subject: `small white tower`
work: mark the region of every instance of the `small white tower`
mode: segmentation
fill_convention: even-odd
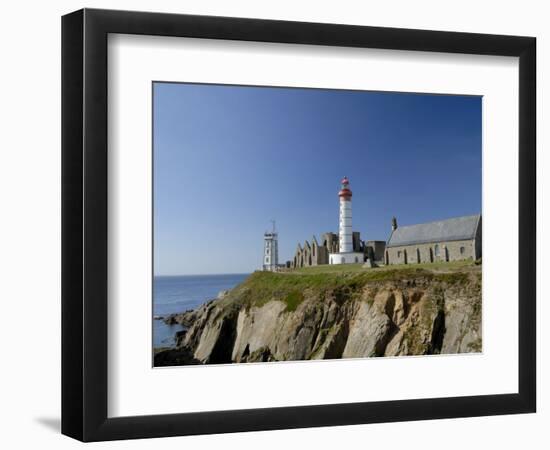
[[[264,271],[276,271],[278,268],[278,235],[275,229],[275,221],[272,221],[273,225],[272,232],[264,232],[264,250],[263,267],[262,265]]]
[[[347,177],[344,177],[341,182],[341,188],[338,194],[340,203],[339,228],[339,253],[333,253],[329,254],[329,264],[336,264],[364,263],[364,255],[360,252],[354,252],[353,243],[352,220],[352,206],[351,204],[352,192],[349,187],[349,181]]]

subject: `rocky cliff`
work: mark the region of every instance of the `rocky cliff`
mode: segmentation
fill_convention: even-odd
[[[155,365],[302,360],[476,352],[481,352],[481,267],[472,264],[440,268],[373,269],[335,270],[325,269],[283,273],[257,272],[223,297],[209,302],[196,310],[173,316],[169,320],[186,325],[187,331],[179,334],[176,349],[158,352],[155,357]]]

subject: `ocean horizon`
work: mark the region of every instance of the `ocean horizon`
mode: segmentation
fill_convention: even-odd
[[[244,273],[240,274],[215,274],[193,275],[155,275],[153,279],[153,316],[165,316],[186,311],[191,309],[195,309],[206,302],[217,297],[221,291],[232,289],[246,279],[251,273]],[[174,345],[174,334],[184,328],[179,325],[167,325],[161,320],[153,320],[153,344],[154,348],[163,347],[170,347]]]

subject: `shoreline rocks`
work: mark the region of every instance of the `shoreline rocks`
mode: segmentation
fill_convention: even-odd
[[[188,310],[182,313],[177,313],[171,314],[162,318],[162,319],[166,325],[181,325],[187,327],[191,325],[195,319],[195,315],[197,310]]]

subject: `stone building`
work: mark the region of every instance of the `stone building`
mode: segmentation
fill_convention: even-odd
[[[312,237],[311,242],[306,240],[303,245],[299,244],[297,246],[293,260],[291,262],[291,267],[296,268],[301,267],[305,267],[329,264],[329,254],[337,252],[339,247],[339,239],[338,234],[328,232],[323,234],[320,243],[315,236]],[[353,232],[352,239],[354,252],[358,252],[366,256],[366,247],[364,242],[360,238],[360,232]],[[363,260],[357,262],[364,262],[364,256]]]
[[[313,236],[310,242],[306,240],[303,245],[298,244],[293,260],[291,262],[291,267],[306,267],[327,264],[328,258],[328,254],[326,246],[319,244],[315,236]]]
[[[378,240],[371,240],[365,242],[364,246],[366,247],[367,253],[367,257],[376,263],[384,263],[385,252],[386,246],[386,242]]]
[[[396,218],[392,218],[392,231],[385,250],[385,264],[408,264],[464,260],[471,259],[476,260],[481,257],[481,243],[482,236],[481,215],[471,215],[427,223],[398,227]]]
[[[337,234],[336,233],[328,232],[329,233],[324,233],[322,236],[322,246],[326,248],[328,251],[328,253],[333,253],[338,251],[339,245],[339,239]],[[328,262],[328,254],[327,256],[327,264]]]

